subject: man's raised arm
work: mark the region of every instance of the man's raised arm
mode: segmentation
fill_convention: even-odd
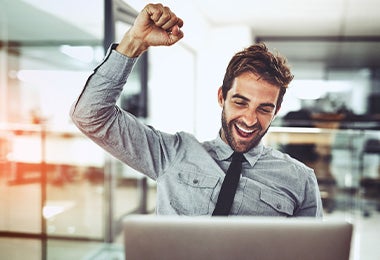
[[[84,88],[72,107],[70,113],[73,123],[85,134],[115,157],[141,172],[155,179],[159,173],[163,171],[166,162],[171,160],[176,150],[171,148],[172,153],[165,151],[167,147],[173,147],[176,142],[175,136],[170,136],[164,140],[159,132],[144,124],[127,112],[119,108],[116,103],[127,81],[129,75],[138,57],[151,46],[167,46],[172,45],[179,41],[183,36],[181,29],[183,21],[174,14],[169,8],[159,4],[148,4],[138,15],[133,25],[125,34],[119,45],[113,45],[102,63],[95,69],[93,74],[88,79]],[[165,157],[160,153],[164,151]],[[145,162],[140,162],[143,157]]]

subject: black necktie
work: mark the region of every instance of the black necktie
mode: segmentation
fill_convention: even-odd
[[[215,209],[212,215],[215,216],[228,216],[233,202],[237,187],[239,182],[242,165],[243,153],[234,152],[232,156],[232,161],[228,169],[219,194]]]

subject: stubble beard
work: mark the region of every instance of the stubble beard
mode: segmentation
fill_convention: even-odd
[[[221,119],[222,129],[224,136],[226,140],[229,145],[234,151],[244,153],[250,150],[258,145],[267,132],[270,126],[269,124],[268,128],[264,130],[266,131],[262,131],[262,128],[260,124],[257,124],[256,128],[258,128],[258,131],[256,135],[251,140],[247,141],[240,141],[235,139],[233,135],[233,129],[236,121],[238,120],[233,120],[229,122],[227,122],[227,121],[224,108],[223,107]]]

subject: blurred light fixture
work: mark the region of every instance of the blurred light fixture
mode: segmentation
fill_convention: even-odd
[[[95,55],[93,48],[89,46],[77,46],[64,45],[60,46],[60,51],[66,55],[70,57],[86,63],[88,63],[92,62],[94,58],[94,53]]]

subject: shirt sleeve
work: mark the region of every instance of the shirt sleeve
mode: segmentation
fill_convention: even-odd
[[[310,171],[306,179],[305,188],[304,199],[298,210],[295,212],[295,216],[305,217],[308,216],[323,217],[323,210],[321,197],[316,177],[314,173],[314,171]]]
[[[96,143],[115,157],[138,171],[154,179],[155,179],[163,172],[175,155],[179,143],[179,139],[178,135],[171,135],[163,133],[143,123],[137,118],[117,106],[116,103],[129,76],[137,59],[127,57],[114,50],[117,45],[112,45],[103,61],[88,79],[81,93],[78,98],[71,107],[70,114],[72,120],[77,127],[86,135]]]

